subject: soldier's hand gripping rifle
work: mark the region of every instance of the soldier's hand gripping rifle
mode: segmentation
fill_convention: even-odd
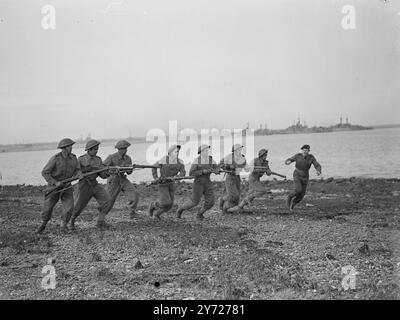
[[[155,180],[150,183],[151,185],[158,184],[165,184],[170,183],[176,181],[187,180],[196,178],[193,176],[175,176],[173,177],[161,177]]]

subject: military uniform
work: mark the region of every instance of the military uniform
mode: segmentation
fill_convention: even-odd
[[[171,209],[174,203],[175,187],[175,183],[173,180],[172,182],[160,184],[158,186],[159,197],[158,201],[152,202],[150,205],[149,211],[150,215],[153,215],[153,211],[157,210],[154,215],[159,218],[162,213],[167,212]],[[170,157],[167,155],[155,163],[154,165],[161,165],[160,172],[160,178],[173,177],[178,175],[181,176],[185,176],[186,173],[184,164],[182,160],[176,159],[175,163],[170,163]],[[157,169],[153,167],[152,174],[154,179],[158,179],[157,173]]]
[[[74,223],[77,218],[93,196],[99,204],[98,211],[99,209],[98,224],[99,226],[105,224],[105,217],[112,207],[112,201],[110,196],[103,186],[97,182],[97,177],[99,176],[104,179],[108,178],[108,174],[106,171],[99,173],[88,176],[78,182],[78,198],[75,204],[71,222],[71,229],[74,229]],[[88,153],[79,157],[78,160],[83,174],[104,168],[104,165],[101,158],[96,155],[91,157]],[[86,150],[91,149],[87,147]]]
[[[229,212],[229,209],[233,208],[239,204],[240,199],[241,187],[241,183],[240,176],[236,170],[246,167],[246,160],[244,155],[241,155],[240,158],[235,158],[233,153],[227,156],[221,160],[220,165],[221,168],[227,170],[232,170],[234,173],[227,173],[226,176],[225,181],[226,195],[221,198],[220,203],[220,208],[225,212]]]
[[[295,162],[295,169],[293,173],[293,176],[295,188],[294,192],[289,195],[287,200],[288,204],[292,208],[297,204],[304,198],[306,191],[309,179],[309,170],[312,164],[317,171],[321,171],[321,165],[317,161],[315,157],[311,154],[306,155],[305,158],[301,152],[289,158],[285,161]]]
[[[204,196],[204,205],[199,211],[197,215],[197,219],[202,219],[205,212],[213,207],[215,201],[214,198],[213,186],[210,179],[210,175],[213,171],[217,171],[219,167],[216,163],[211,156],[208,156],[208,163],[202,163],[200,155],[192,164],[188,175],[195,177],[193,184],[192,191],[192,196],[190,200],[186,202],[177,210],[177,215],[179,219],[183,211],[188,210],[198,205],[200,201],[202,196]]]
[[[266,169],[253,168],[249,176],[248,183],[249,181],[249,191],[247,195],[244,199],[239,206],[242,207],[246,204],[251,204],[253,200],[257,197],[261,197],[268,192],[267,191],[264,185],[260,182],[261,177],[265,174],[270,175],[271,171],[269,167],[269,164],[267,160],[263,160],[258,157],[251,162],[251,167],[262,167]]]
[[[54,185],[57,181],[61,181],[75,176],[80,170],[80,166],[77,157],[72,153],[65,157],[64,157],[61,152],[51,158],[42,171],[42,175],[48,183],[50,185]],[[63,218],[64,222],[68,222],[74,207],[73,190],[70,188],[54,194],[44,201],[41,217],[44,222],[48,222],[51,218],[53,209],[60,199],[64,208],[64,216]],[[67,188],[68,184],[64,187]]]
[[[67,156],[61,152],[53,156],[44,167],[42,171],[42,175],[49,185],[50,186],[55,186],[57,182],[67,179],[82,173],[81,172],[80,166],[76,156],[70,152]],[[70,184],[63,186],[66,190],[53,194],[44,200],[43,209],[41,213],[42,225],[35,231],[39,233],[43,232],[47,223],[51,218],[53,209],[60,199],[64,208],[64,216],[62,220],[63,228],[65,228],[74,207],[73,192]],[[66,138],[59,141],[58,148],[62,149],[73,145],[75,142],[68,138]]]
[[[122,191],[128,195],[129,199],[128,205],[131,211],[131,218],[135,213],[139,200],[139,194],[133,184],[127,179],[126,174],[131,175],[132,171],[127,171],[125,175],[125,173],[122,172],[116,175],[111,175],[107,180],[107,191],[110,195],[111,199],[111,206],[113,206],[119,193]],[[105,158],[104,165],[109,166],[119,166],[123,167],[132,165],[132,161],[130,156],[126,155],[122,156],[117,152]]]

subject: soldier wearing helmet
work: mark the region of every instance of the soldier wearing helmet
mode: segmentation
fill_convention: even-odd
[[[239,171],[246,167],[246,159],[242,152],[243,146],[240,144],[236,144],[232,146],[232,152],[222,159],[219,164],[222,169],[232,171],[232,173],[228,173],[225,179],[226,195],[219,199],[219,207],[224,213],[228,213],[233,212],[231,209],[238,205],[240,200],[241,186]]]
[[[75,204],[74,209],[70,223],[70,229],[75,231],[75,221],[92,197],[95,198],[99,205],[98,209],[99,213],[97,224],[97,228],[106,228],[110,226],[105,221],[105,217],[112,207],[111,204],[111,197],[102,185],[98,184],[97,177],[99,176],[104,179],[108,177],[107,170],[96,174],[90,175],[79,181],[78,188],[78,198]],[[101,158],[97,154],[100,142],[96,140],[89,140],[85,147],[87,153],[79,157],[78,160],[81,167],[82,173],[87,173],[104,168]]]
[[[292,211],[295,206],[304,198],[306,191],[309,179],[309,170],[312,164],[317,171],[317,175],[321,175],[321,166],[313,155],[309,153],[310,151],[310,146],[306,144],[301,147],[302,153],[298,153],[291,157],[286,160],[285,163],[287,165],[292,164],[290,163],[295,162],[295,169],[293,174],[295,189],[287,198],[287,205],[291,211]]]
[[[107,179],[107,190],[111,197],[112,206],[113,206],[120,192],[123,191],[128,197],[128,205],[130,212],[130,218],[134,219],[137,215],[136,211],[139,200],[139,194],[132,183],[128,180],[126,175],[132,174],[132,170],[127,171],[112,175]],[[116,143],[115,147],[117,151],[106,158],[103,165],[110,166],[118,166],[123,167],[132,165],[132,161],[131,157],[127,153],[127,148],[132,145],[128,141],[124,140],[121,140]]]
[[[213,207],[214,203],[214,199],[213,186],[210,177],[211,173],[219,174],[219,167],[209,154],[210,145],[201,145],[198,149],[199,156],[195,159],[190,168],[189,175],[195,177],[192,189],[192,196],[190,200],[186,201],[183,205],[179,207],[176,213],[178,218],[181,218],[183,211],[188,210],[198,205],[202,197],[204,196],[204,205],[199,210],[196,217],[199,220],[203,220],[205,212]]]
[[[68,138],[63,138],[58,144],[57,148],[61,149],[61,151],[52,157],[45,166],[42,171],[42,175],[50,186],[59,186],[61,181],[76,176],[80,176],[82,175],[79,163],[76,156],[72,152],[72,146],[75,142]],[[59,200],[62,202],[64,209],[64,215],[62,219],[62,228],[65,232],[67,229],[67,223],[73,209],[74,205],[73,193],[72,188],[67,188],[71,185],[66,185],[64,191],[54,194],[44,201],[43,207],[42,214],[41,212],[42,223],[36,231],[36,233],[42,233],[44,230],[48,222],[51,218],[53,209]]]
[[[154,164],[156,166],[161,165],[160,170],[160,178],[164,178],[178,176],[185,176],[186,174],[185,168],[184,164],[182,160],[178,158],[181,147],[180,145],[172,145],[168,150],[168,154],[162,158]],[[174,203],[175,189],[175,183],[176,182],[172,181],[168,183],[158,184],[159,197],[157,201],[151,203],[148,210],[150,216],[154,216],[155,218],[160,219],[162,213],[167,212],[171,209]],[[152,172],[153,177],[155,180],[159,178],[158,176],[157,169],[153,167]]]
[[[267,193],[267,189],[263,185],[260,180],[263,175],[265,174],[269,176],[271,172],[267,158],[268,153],[268,149],[261,149],[258,153],[258,157],[253,160],[250,165],[250,173],[248,181],[249,183],[249,190],[247,195],[239,204],[239,205],[231,209],[231,211],[239,211],[244,208],[245,205],[251,205],[253,201],[256,197],[261,197]]]

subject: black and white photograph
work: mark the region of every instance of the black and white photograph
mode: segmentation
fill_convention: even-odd
[[[400,1],[396,0],[73,0],[0,0],[0,300],[148,300],[152,305],[146,311],[148,317],[243,316],[251,314],[251,301],[290,300],[400,300]]]

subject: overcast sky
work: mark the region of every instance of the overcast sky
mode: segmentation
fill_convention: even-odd
[[[76,138],[90,134],[96,138],[142,136],[151,128],[168,128],[168,120],[178,120],[179,128],[243,128],[248,120],[253,128],[266,123],[270,129],[285,128],[299,117],[310,125],[330,125],[338,122],[340,116],[348,116],[351,122],[364,125],[392,123],[400,123],[400,63],[400,2],[377,0],[362,1],[282,0],[114,0],[121,5],[110,5],[110,0],[0,0],[0,144],[41,141],[55,141],[65,136]],[[56,8],[56,30],[44,30],[41,25],[42,5],[51,4]],[[341,25],[343,16],[342,7],[348,3],[356,7],[356,30],[344,30]]]

